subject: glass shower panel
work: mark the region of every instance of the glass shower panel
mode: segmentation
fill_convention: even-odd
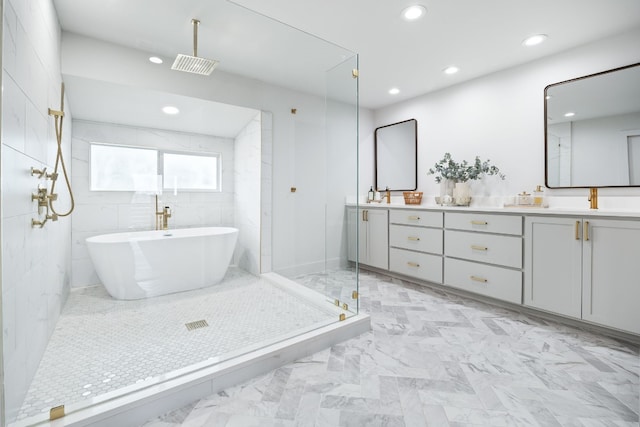
[[[326,107],[326,173],[326,233],[325,237],[327,266],[326,271],[326,288],[334,302],[338,300],[341,307],[346,308],[346,317],[358,313],[358,272],[357,265],[351,266],[347,260],[348,236],[345,202],[352,200],[357,202],[359,169],[358,154],[358,55],[352,54],[327,72]]]

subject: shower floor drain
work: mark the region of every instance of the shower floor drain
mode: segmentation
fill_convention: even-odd
[[[185,325],[189,331],[201,328],[207,327],[209,326],[206,320],[197,320],[199,321],[190,322],[185,324]]]

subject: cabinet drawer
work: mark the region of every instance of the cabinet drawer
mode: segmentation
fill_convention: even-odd
[[[442,256],[434,255],[394,248],[390,248],[389,257],[390,255],[390,270],[402,274],[438,284],[442,283]]]
[[[434,254],[442,254],[442,245],[443,229],[428,228],[391,224],[389,227],[389,242],[390,246],[417,251],[433,253]]]
[[[451,257],[461,258],[469,260],[517,268],[522,268],[522,237],[502,235],[495,235],[483,233],[445,230],[445,240],[444,247],[446,256]]]
[[[523,228],[522,221],[522,216],[512,215],[497,215],[478,213],[454,213],[447,212],[445,215],[445,228],[462,230],[486,232],[503,234],[522,235]]]
[[[432,212],[412,210],[404,210],[392,209],[390,212],[389,222],[393,224],[397,224],[421,226],[442,228],[443,224],[443,212]]]
[[[522,274],[520,271],[512,270],[500,267],[447,258],[444,262],[444,277],[446,285],[494,298],[518,304],[522,303]]]

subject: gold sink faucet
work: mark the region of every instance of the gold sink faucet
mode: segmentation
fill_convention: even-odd
[[[588,200],[590,203],[590,209],[598,209],[598,189],[596,188],[590,188],[590,192],[589,195]]]

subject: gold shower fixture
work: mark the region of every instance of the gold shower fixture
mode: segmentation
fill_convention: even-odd
[[[44,219],[32,219],[32,227],[36,227],[43,228],[48,220],[57,221],[60,216],[64,217],[70,215],[75,206],[74,198],[69,177],[64,161],[62,150],[62,127],[64,115],[64,82],[61,85],[61,96],[60,109],[56,110],[49,108],[47,113],[55,118],[55,127],[57,146],[57,151],[54,169],[53,173],[47,173],[45,166],[41,169],[31,167],[30,171],[32,176],[36,176],[37,179],[50,179],[52,183],[49,191],[46,187],[43,188],[38,185],[36,193],[32,193],[31,199],[38,202],[38,215],[42,215],[43,208],[46,209]],[[60,213],[55,210],[53,202],[58,201],[58,196],[55,192],[55,186],[59,175],[58,170],[61,166],[70,198],[70,209],[64,213]]]

